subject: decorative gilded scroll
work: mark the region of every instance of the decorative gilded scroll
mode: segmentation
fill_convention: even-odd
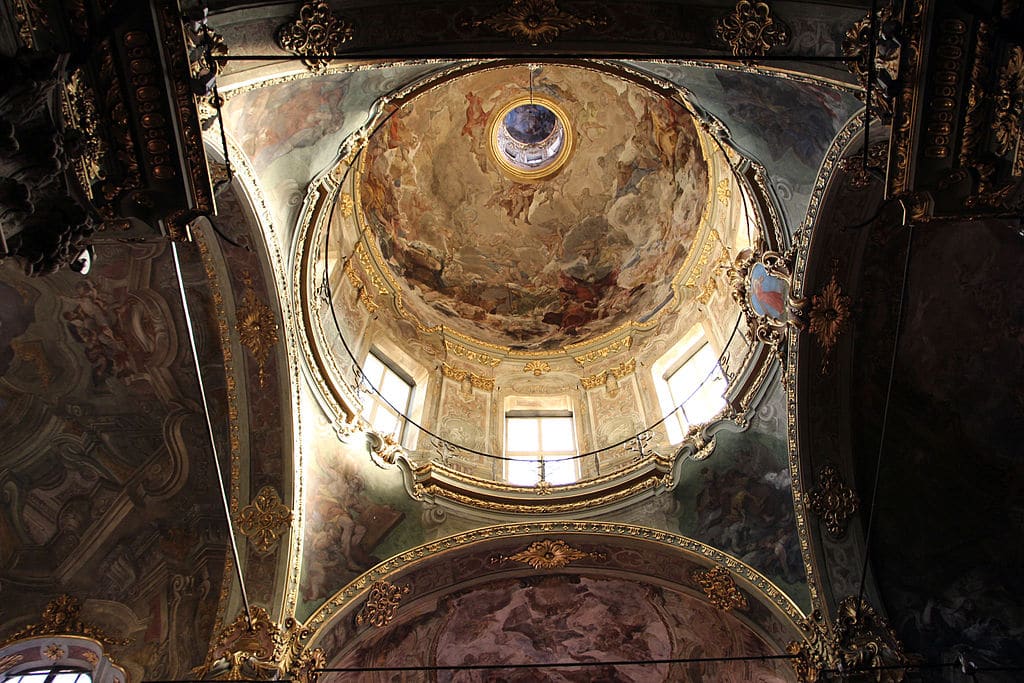
[[[849,520],[859,509],[859,499],[855,492],[845,483],[837,468],[831,463],[822,468],[819,474],[817,486],[808,494],[808,508],[821,519],[826,531],[834,538],[839,539],[845,535]]]
[[[894,17],[892,5],[888,5],[877,10],[875,17],[875,37],[876,41],[874,70],[875,80],[872,84],[872,113],[888,118],[893,115],[893,98],[890,88],[899,79],[900,43],[895,37],[901,27]],[[842,45],[844,61],[850,71],[858,80],[862,88],[866,90],[872,69],[869,63],[871,55],[871,13],[856,22],[847,32]],[[858,98],[865,99],[865,90],[857,93]],[[879,83],[884,84],[883,88],[878,87]]]
[[[1015,45],[1009,52],[1009,59],[1000,72],[998,86],[995,93],[995,101],[993,130],[1000,155],[1010,155],[1013,175],[1018,176],[1024,174],[1024,146],[1021,142],[1022,128],[1024,121],[1024,48]]]
[[[49,602],[41,615],[41,623],[28,625],[14,633],[0,645],[24,639],[53,635],[77,635],[92,639],[108,647],[117,645],[126,646],[132,641],[111,638],[100,628],[83,622],[80,618],[81,606],[78,598],[63,593]]]
[[[593,558],[599,560],[605,559],[605,555],[601,553],[584,551],[574,548],[561,540],[546,540],[533,543],[524,550],[509,556],[500,555],[489,558],[492,565],[510,561],[526,564],[537,570],[544,570],[562,568],[575,561],[586,558]]]
[[[859,680],[858,673],[879,683],[896,683],[905,680],[907,671],[915,662],[905,651],[895,632],[886,619],[880,616],[868,602],[855,596],[848,596],[838,603],[835,619],[829,625],[817,609],[799,625],[805,634],[804,642],[790,642],[786,652],[794,656],[793,665],[800,683],[817,683],[826,669],[844,671],[844,677]]]
[[[867,189],[877,178],[880,183],[884,177],[888,155],[888,142],[879,142],[870,146],[868,150],[868,157],[866,167],[863,154],[857,154],[843,159],[842,167],[846,174],[846,182],[849,187],[856,190]]]
[[[378,581],[371,585],[367,601],[355,617],[356,624],[360,626],[368,624],[378,628],[385,626],[392,621],[402,600],[411,590],[409,586],[397,586],[386,581]]]
[[[712,605],[724,611],[729,611],[733,609],[745,609],[749,606],[746,597],[741,593],[730,572],[722,566],[716,566],[711,569],[693,572],[692,577],[702,590]]]
[[[203,666],[193,669],[191,673],[195,678],[205,680],[273,680],[286,678],[298,683],[315,683],[318,670],[326,666],[325,654],[321,648],[307,650],[302,641],[309,639],[310,630],[292,618],[285,619],[283,628],[273,621],[263,607],[255,606],[247,613],[243,612],[218,635]]]
[[[475,28],[486,26],[496,32],[507,34],[518,42],[534,45],[550,43],[559,37],[562,32],[575,29],[581,25],[596,27],[606,24],[607,20],[597,15],[581,16],[561,10],[554,0],[513,0],[507,7],[485,18],[468,22],[468,26]]]
[[[730,46],[734,57],[757,57],[766,55],[774,47],[787,44],[790,39],[790,31],[788,26],[774,15],[768,3],[763,1],[749,0],[739,0],[731,13],[719,19],[715,25],[714,35],[717,39]]]
[[[252,542],[257,552],[262,555],[269,554],[277,545],[280,538],[290,526],[292,515],[291,509],[284,505],[277,491],[271,486],[264,486],[252,501],[241,509],[235,519],[240,531]]]
[[[324,70],[331,60],[327,56],[337,53],[344,44],[353,38],[354,32],[352,25],[333,12],[326,0],[307,0],[300,8],[296,19],[279,27],[276,34],[276,40],[281,48],[303,57],[303,62],[310,70],[315,72]]]
[[[493,391],[495,384],[495,379],[482,376],[472,372],[454,367],[446,363],[442,363],[442,375],[457,382],[464,382],[468,380],[471,387],[487,391]]]

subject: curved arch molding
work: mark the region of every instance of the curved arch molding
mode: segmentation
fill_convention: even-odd
[[[328,662],[337,656],[341,643],[346,648],[371,636],[419,601],[435,602],[446,595],[491,582],[523,577],[565,574],[595,577],[626,577],[691,595],[738,618],[780,654],[789,642],[803,640],[800,623],[806,617],[797,605],[764,575],[728,554],[687,537],[645,527],[605,522],[559,521],[498,525],[446,537],[417,547],[386,560],[339,590],[307,620],[303,645],[307,649],[324,648]]]

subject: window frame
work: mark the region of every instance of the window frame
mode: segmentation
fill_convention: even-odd
[[[552,483],[548,470],[548,465],[544,467],[544,481],[553,486],[559,486],[577,483],[580,478],[580,467],[579,450],[578,431],[574,412],[570,410],[537,410],[505,409],[504,414],[503,454],[506,459],[503,463],[504,479],[507,483],[528,488],[535,487],[541,482],[540,463],[550,460],[559,463],[568,462],[571,467],[571,477]],[[514,451],[509,448],[510,420],[537,420],[537,451]],[[568,420],[572,445],[572,450],[543,450],[543,428],[544,420]],[[511,475],[511,463],[515,461],[534,464],[537,478],[531,483],[515,483]]]
[[[702,324],[697,324],[670,349],[651,365],[651,374],[658,400],[664,417],[664,425],[669,442],[674,445],[682,443],[692,425],[705,423],[707,419],[689,422],[685,415],[685,408],[677,409],[680,404],[675,402],[675,392],[671,387],[670,380],[707,346],[715,357],[715,368],[723,383],[721,409],[728,406],[729,382],[720,364],[721,350]]]
[[[413,377],[378,348],[374,346],[367,352],[360,367],[360,371],[371,387],[368,391],[360,416],[376,431],[374,426],[378,413],[382,410],[396,418],[396,427],[390,432],[399,443],[405,443],[408,422],[411,418],[410,413],[413,408],[417,390],[417,383]],[[409,388],[404,407],[395,414],[382,395],[382,387],[389,373]],[[368,359],[372,357],[382,366],[382,372],[379,380],[381,387],[376,384],[365,371]]]

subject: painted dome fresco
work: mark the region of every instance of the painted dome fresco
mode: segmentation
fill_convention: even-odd
[[[648,322],[674,299],[674,280],[698,232],[708,199],[709,173],[700,133],[686,108],[650,88],[615,75],[573,65],[520,65],[478,71],[437,84],[402,102],[371,135],[359,167],[357,203],[369,242],[402,291],[404,308],[426,328],[443,327],[484,343],[533,351],[552,349],[579,342],[632,322]]]

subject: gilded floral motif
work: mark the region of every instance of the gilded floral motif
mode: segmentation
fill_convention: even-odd
[[[740,57],[756,57],[766,55],[772,48],[789,42],[790,34],[788,26],[773,15],[769,5],[762,1],[740,0],[731,13],[718,20],[715,27],[715,37],[730,46],[733,55]]]
[[[56,661],[62,659],[66,654],[64,649],[59,645],[55,643],[51,643],[45,647],[44,654],[49,660]]]
[[[303,63],[312,71],[323,71],[331,60],[327,56],[337,53],[341,46],[353,38],[353,27],[332,11],[329,4],[325,0],[307,1],[301,7],[296,19],[279,27],[276,36],[278,44],[284,49],[303,57]]]
[[[849,519],[857,512],[859,505],[859,500],[856,494],[843,480],[839,472],[835,466],[828,464],[820,472],[817,486],[808,494],[808,508],[820,518],[827,532],[834,538],[841,538],[845,533]]]
[[[253,544],[258,553],[267,554],[275,548],[281,535],[287,531],[292,519],[292,511],[283,504],[277,491],[271,486],[266,486],[261,489],[253,500],[239,511],[236,521],[240,530]]]
[[[603,25],[605,20],[596,16],[582,17],[561,10],[554,0],[513,0],[506,8],[484,19],[471,22],[472,27],[484,25],[499,33],[509,34],[514,40],[535,45],[549,43],[558,38],[561,33],[585,25],[593,27]]]
[[[369,624],[379,628],[385,626],[393,619],[402,600],[411,590],[409,586],[397,586],[386,581],[377,581],[371,586],[367,600],[356,616],[357,625]]]
[[[809,331],[823,351],[821,373],[825,374],[830,368],[832,353],[840,335],[848,325],[851,317],[851,298],[842,292],[834,271],[831,279],[819,293],[813,296],[809,317]]]
[[[744,609],[749,606],[745,596],[741,593],[729,571],[722,566],[716,566],[710,569],[694,572],[692,576],[705,594],[712,605],[724,611],[729,611],[733,609]]]
[[[604,559],[604,555],[600,553],[586,552],[569,546],[564,540],[545,540],[533,543],[526,549],[510,556],[496,556],[491,558],[491,562],[495,564],[507,561],[513,561],[527,564],[537,570],[562,568],[574,561],[590,557],[598,560]]]
[[[247,287],[243,297],[242,305],[239,309],[237,327],[242,345],[246,347],[257,362],[260,385],[263,386],[265,379],[265,366],[271,350],[278,341],[278,327],[273,312],[268,306],[258,299],[256,293],[251,287]]]

